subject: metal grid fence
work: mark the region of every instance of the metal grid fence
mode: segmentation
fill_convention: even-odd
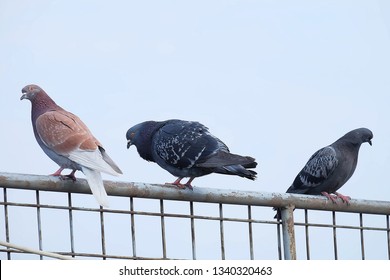
[[[325,197],[288,194],[197,188],[192,191],[169,186],[105,181],[105,186],[113,207],[105,208],[97,207],[85,180],[80,179],[75,183],[46,176],[0,173],[1,198],[0,203],[0,259],[44,259],[48,258],[105,259],[301,259],[390,259],[390,202],[381,201],[352,200],[350,205],[329,203]],[[273,207],[282,208],[282,221],[273,220]]]

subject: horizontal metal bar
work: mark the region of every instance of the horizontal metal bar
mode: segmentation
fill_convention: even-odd
[[[137,257],[121,255],[109,255],[111,254],[105,255],[96,253],[92,253],[64,252],[54,252],[52,253],[59,254],[60,254],[64,256],[71,256],[82,257],[95,258],[104,259],[102,258],[111,259],[118,259],[139,260],[183,260],[181,259],[169,258],[165,258],[141,257]],[[16,254],[14,253],[23,254],[35,254],[30,252],[25,251],[21,251],[13,249],[0,249],[0,252],[9,253],[7,252],[11,253]],[[69,258],[69,260],[81,260],[79,259],[73,258]]]
[[[0,241],[0,245],[8,248],[12,248],[20,251],[21,252],[25,253],[25,252],[42,256],[45,256],[57,259],[66,260],[73,260],[73,258],[62,255],[57,253],[44,251],[31,248],[24,246],[22,246],[15,244],[3,241]]]
[[[220,203],[229,204],[277,207],[286,207],[293,204],[295,208],[305,209],[333,211],[390,215],[390,201],[351,200],[349,205],[341,202],[337,204],[328,201],[325,197],[319,196],[279,193],[227,190],[212,188],[195,187],[193,191],[186,189],[178,189],[176,186],[128,182],[104,181],[105,188],[108,194],[113,196],[128,197],[134,197],[160,199],[200,202]],[[68,181],[64,181],[52,176],[31,175],[8,173],[0,173],[0,186],[9,188],[61,192],[83,193],[90,194],[91,192],[85,179],[78,179],[77,182]]]
[[[277,224],[280,222],[269,220],[265,220],[241,218],[233,218],[225,217],[221,218],[218,216],[208,216],[200,215],[165,213],[163,214],[159,212],[151,212],[139,211],[123,210],[91,208],[59,206],[40,204],[39,207],[42,209],[71,210],[77,211],[96,212],[101,212],[115,214],[130,214],[142,216],[153,216],[160,217],[162,216],[170,218],[177,218],[201,220],[210,220],[219,221],[221,220],[231,222],[258,223],[259,224]],[[320,227],[331,228],[354,229],[359,229],[379,231],[390,231],[387,227],[352,226],[344,225],[340,225],[324,224],[304,222],[294,222],[294,226],[301,226]],[[38,206],[34,204],[26,203],[0,202],[0,205],[5,205],[15,207],[30,207],[35,208]]]
[[[262,224],[278,224],[279,222],[271,220],[264,220],[240,218],[233,218],[225,217],[221,218],[218,216],[209,216],[189,214],[180,214],[166,213],[162,214],[158,212],[133,211],[129,210],[124,210],[98,209],[78,207],[58,206],[41,204],[38,206],[42,209],[68,210],[91,212],[99,212],[115,214],[126,214],[142,216],[152,216],[159,217],[163,216],[169,218],[181,218],[185,219],[206,220],[222,221],[235,222],[251,223]],[[24,203],[0,202],[0,205],[3,205],[15,207],[27,207],[36,208],[37,206],[36,204]]]
[[[178,214],[168,213],[152,212],[138,211],[124,210],[120,210],[102,209],[104,210],[90,208],[74,207],[57,206],[49,205],[44,205],[42,204],[38,206],[42,209],[70,210],[90,212],[99,212],[115,214],[127,214],[143,216],[150,216],[174,218],[186,218],[204,220],[226,221],[237,222],[247,222],[267,224],[277,224],[280,222],[267,220],[262,220],[239,218],[233,218],[214,216],[193,215],[189,214]],[[5,205],[15,207],[29,207],[36,208],[37,206],[36,204],[20,203],[16,203],[8,202],[6,203],[0,202],[0,205]]]
[[[358,226],[338,225],[328,224],[308,223],[303,223],[295,222],[294,225],[297,226],[304,226],[313,227],[326,228],[343,229],[362,230],[381,231],[389,231],[389,228],[383,227],[376,227],[362,226]]]

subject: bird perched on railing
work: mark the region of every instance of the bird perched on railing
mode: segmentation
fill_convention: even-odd
[[[339,197],[345,203],[349,204],[350,197],[341,194],[337,192],[350,178],[353,174],[357,166],[359,150],[361,145],[366,142],[372,145],[373,132],[366,128],[359,128],[349,132],[340,138],[332,144],[321,149],[312,155],[306,164],[296,177],[292,184],[286,192],[291,193],[317,195],[323,195],[336,204]],[[279,210],[275,218],[280,218]]]
[[[95,138],[84,123],[76,116],[60,107],[48,96],[46,92],[36,85],[27,85],[22,90],[21,100],[26,99],[30,100],[32,105],[31,116],[33,129],[36,140],[45,153],[50,158],[60,166],[59,170],[51,175],[64,179],[69,178],[76,181],[75,172],[80,169],[85,175],[92,192],[98,202],[102,206],[108,206],[108,198],[103,183],[100,172],[104,172],[116,176],[123,173],[120,169],[107,154],[100,142]],[[69,175],[60,175],[64,168],[73,169]]]
[[[135,145],[140,156],[145,160],[157,163],[158,165],[178,178],[173,184],[180,188],[187,188],[193,189],[191,183],[195,178],[212,173],[216,173],[241,176],[253,180],[256,178],[257,172],[248,169],[255,168],[257,164],[254,158],[247,156],[242,156],[230,153],[228,148],[221,140],[209,133],[208,128],[198,122],[173,119],[165,121],[147,121],[136,125],[130,128],[126,134],[128,149],[131,145]],[[184,184],[180,183],[184,177],[189,177],[188,182]]]

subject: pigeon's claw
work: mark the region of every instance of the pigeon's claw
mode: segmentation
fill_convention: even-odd
[[[180,183],[183,178],[184,177],[180,177],[172,183],[165,183],[168,185],[173,185],[181,189],[185,189],[186,185],[181,183]]]
[[[335,192],[335,195],[340,198],[343,202],[344,204],[345,202],[348,206],[350,203],[351,197],[347,196],[345,196],[337,192]]]
[[[54,173],[49,175],[50,176],[61,177],[62,175],[61,174],[64,169],[65,168],[60,167],[62,168],[60,168],[55,172]]]
[[[333,203],[338,204],[337,200],[337,196],[335,196],[324,191],[325,192],[321,192],[322,196],[323,195],[333,202]]]
[[[196,177],[191,177],[188,181],[187,183],[183,184],[182,185],[181,181],[183,178],[184,177],[180,177],[172,183],[165,183],[168,185],[173,185],[181,189],[183,189],[187,188],[191,190],[193,190],[193,188],[191,184],[191,183],[195,178]]]

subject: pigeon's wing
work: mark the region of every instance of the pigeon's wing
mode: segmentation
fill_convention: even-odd
[[[96,150],[100,144],[92,135],[86,126],[82,123],[78,117],[68,112],[54,111],[49,111],[38,117],[36,121],[36,129],[39,136],[45,145],[57,153],[66,156],[71,152],[79,148],[86,151]]]
[[[304,167],[296,177],[291,187],[286,191],[289,193],[304,193],[311,189],[319,185],[327,179],[334,171],[338,165],[338,161],[337,156],[335,149],[331,146],[327,146],[319,150],[314,154],[313,154]]]
[[[153,143],[156,154],[168,164],[180,169],[189,168],[200,162],[204,162],[209,156],[217,152],[224,144],[210,134],[205,126],[197,122],[177,121],[179,120],[169,122],[159,129],[153,138]]]
[[[65,111],[50,111],[38,117],[36,123],[36,129],[39,136],[45,145],[56,153],[65,157],[81,165],[97,171],[105,172],[114,175],[121,173],[119,168],[115,164],[112,166],[113,162],[106,154],[98,140],[94,137],[86,126],[77,116]]]

